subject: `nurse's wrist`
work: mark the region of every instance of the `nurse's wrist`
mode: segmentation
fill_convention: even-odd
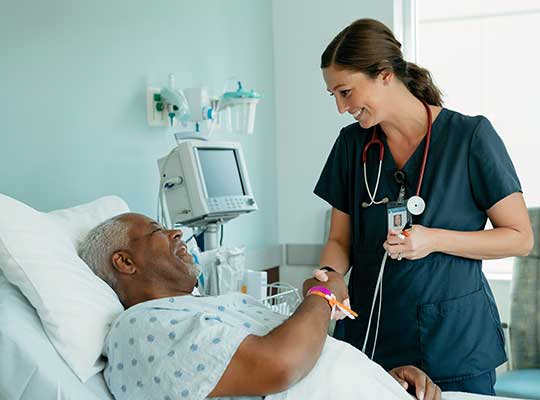
[[[444,243],[444,230],[442,229],[434,228],[430,228],[431,246],[431,253],[438,252],[445,252]]]
[[[331,266],[324,264],[326,265],[321,265],[319,268],[319,270],[322,270],[328,272],[333,272],[337,273],[341,275],[345,275],[344,274],[338,271]]]
[[[322,265],[318,268],[321,270],[323,270],[329,272],[338,272],[335,269],[328,265]]]

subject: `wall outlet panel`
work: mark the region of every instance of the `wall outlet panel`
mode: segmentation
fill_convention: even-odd
[[[150,127],[171,127],[170,121],[165,103],[155,100],[155,95],[161,93],[161,88],[153,87],[149,86],[146,93],[147,99],[147,122]],[[176,117],[173,121],[173,127],[179,127],[179,122]],[[158,103],[163,103],[163,111],[158,111],[157,107]]]

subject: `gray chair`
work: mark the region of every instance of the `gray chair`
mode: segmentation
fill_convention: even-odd
[[[509,341],[509,362],[510,370],[498,377],[495,388],[497,395],[502,396],[526,399],[540,399],[540,248],[538,235],[540,230],[540,208],[530,208],[529,213],[535,237],[535,246],[528,257],[516,257],[514,261],[511,294],[510,322],[507,327]]]

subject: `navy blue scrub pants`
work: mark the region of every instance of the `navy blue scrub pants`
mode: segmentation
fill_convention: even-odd
[[[495,385],[496,377],[495,370],[494,370],[469,378],[457,378],[454,380],[442,382],[436,382],[442,391],[456,391],[495,396],[494,385]]]

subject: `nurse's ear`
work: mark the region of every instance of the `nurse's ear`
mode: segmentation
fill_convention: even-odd
[[[127,252],[122,250],[120,251],[115,251],[111,257],[111,261],[113,266],[119,273],[126,274],[130,275],[135,273],[137,269],[133,260]]]
[[[394,73],[393,72],[390,68],[385,68],[387,69],[384,69],[378,74],[377,79],[378,80],[385,86],[389,86],[392,82],[394,77]]]

